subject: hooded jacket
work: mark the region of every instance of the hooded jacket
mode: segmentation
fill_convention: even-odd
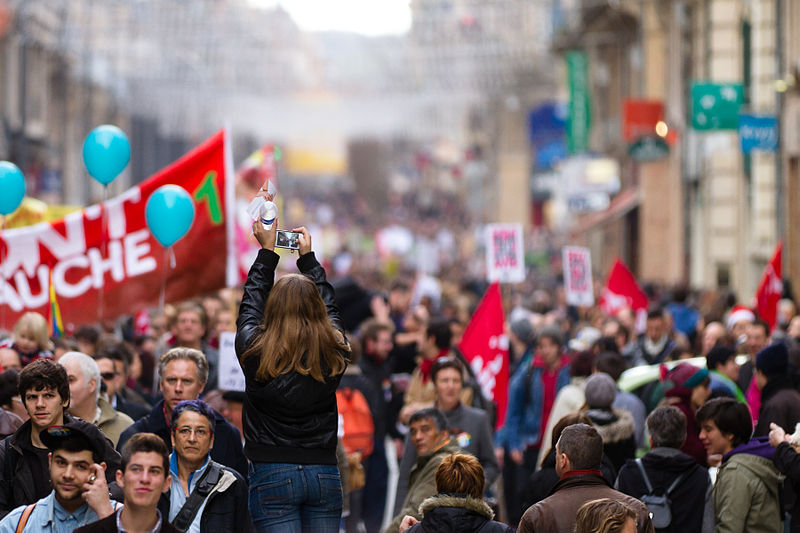
[[[420,506],[425,499],[436,494],[435,475],[437,469],[447,455],[461,451],[452,440],[433,452],[418,457],[416,462],[410,473],[409,486],[401,511],[394,518],[387,528],[382,533],[394,533],[398,531],[401,521],[405,515],[411,515],[418,519],[422,517],[420,510]]]
[[[254,356],[243,359],[244,354],[262,330],[266,303],[274,282],[275,272],[279,257],[274,251],[261,249],[248,274],[238,318],[235,348],[246,379],[246,395],[243,407],[243,429],[245,440],[245,455],[253,462],[275,463],[336,465],[338,418],[335,392],[343,374],[327,375],[322,383],[309,375],[291,371],[263,382],[256,377],[260,357]],[[327,315],[334,329],[344,334],[333,288],[326,279],[325,272],[312,251],[297,258],[297,266],[300,272],[315,284],[326,307]]]
[[[782,515],[780,505],[780,487],[782,483],[779,474],[772,461],[773,451],[766,437],[757,437],[735,448],[723,457],[723,462],[718,472],[713,494],[717,529],[718,533],[781,533],[782,529]]]
[[[454,532],[509,533],[513,533],[513,529],[506,524],[494,521],[494,513],[484,501],[463,495],[439,494],[424,500],[418,509],[424,519],[410,528],[407,533]]]
[[[693,458],[674,448],[657,447],[642,457],[641,461],[655,494],[662,495],[680,475],[684,477],[668,496],[671,503],[672,522],[670,528],[657,532],[694,532],[713,533],[715,529],[713,506],[711,499],[712,487],[708,472],[696,463]],[[647,486],[635,461],[631,458],[621,469],[617,478],[615,488],[624,493],[636,498],[648,494]]]
[[[610,410],[598,409],[590,409],[585,412],[591,420],[593,426],[602,438],[604,454],[610,459],[616,472],[624,465],[626,460],[635,457],[636,448],[633,417],[629,411],[614,409]]]

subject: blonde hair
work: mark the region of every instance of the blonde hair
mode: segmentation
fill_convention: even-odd
[[[579,508],[576,517],[575,533],[621,533],[629,517],[637,524],[637,515],[634,509],[625,503],[607,498],[587,502]]]
[[[346,368],[345,354],[351,350],[342,333],[334,329],[328,318],[325,305],[315,284],[305,276],[297,274],[288,274],[277,281],[271,290],[265,306],[263,330],[244,354],[243,358],[258,355],[260,360],[256,375],[257,380],[265,381],[290,372],[296,372],[302,375],[309,375],[316,380],[324,382],[326,377],[341,374]]]
[[[15,325],[13,331],[14,341],[25,333],[34,339],[40,350],[52,350],[53,346],[48,334],[48,323],[44,316],[36,312],[27,312],[21,316]]]

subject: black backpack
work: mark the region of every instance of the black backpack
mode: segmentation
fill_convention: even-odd
[[[645,504],[650,514],[653,525],[657,530],[662,530],[670,527],[672,521],[671,504],[669,496],[684,478],[686,473],[682,474],[676,478],[663,494],[658,495],[654,493],[654,490],[643,466],[641,459],[636,459],[635,461],[641,473],[646,486],[648,493],[638,498]]]

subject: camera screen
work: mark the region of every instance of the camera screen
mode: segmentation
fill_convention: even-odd
[[[299,239],[300,233],[298,233],[282,230],[278,230],[276,234],[276,247],[286,248],[291,249],[299,249]]]

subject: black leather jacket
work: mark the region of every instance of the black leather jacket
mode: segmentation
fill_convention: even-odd
[[[274,282],[274,273],[280,256],[272,251],[261,249],[248,274],[237,321],[236,350],[246,378],[246,395],[243,408],[243,427],[245,439],[245,455],[253,462],[307,464],[336,464],[338,417],[335,392],[342,375],[327,377],[324,383],[295,372],[287,373],[265,382],[255,379],[260,357],[254,355],[242,361],[242,356],[262,329],[266,301]],[[314,282],[326,306],[328,316],[334,328],[343,333],[333,288],[326,280],[325,272],[311,251],[296,260],[299,271]]]

